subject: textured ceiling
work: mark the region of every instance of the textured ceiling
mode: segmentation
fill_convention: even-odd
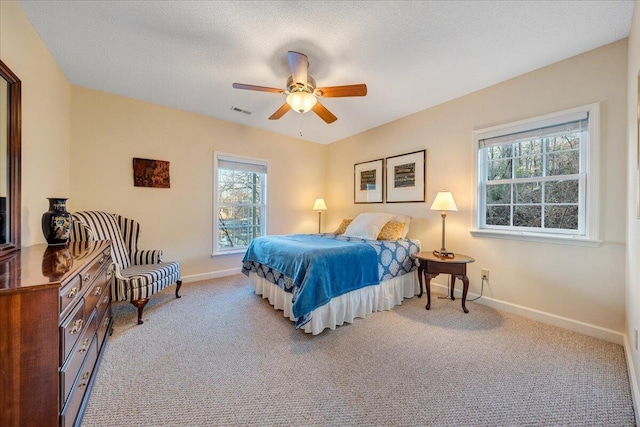
[[[364,1],[355,2],[303,1],[24,1],[19,2],[70,83],[143,100],[319,143],[330,143],[438,104],[628,36],[634,1]],[[322,87],[366,82],[369,91],[367,97],[322,99],[323,104],[339,118],[329,126],[313,113],[301,115],[292,111],[276,122],[267,118],[283,104],[285,95],[232,89],[233,82],[283,88],[290,73],[286,55],[289,49],[307,54],[310,62],[309,72]],[[231,110],[232,106],[253,112],[249,115]]]

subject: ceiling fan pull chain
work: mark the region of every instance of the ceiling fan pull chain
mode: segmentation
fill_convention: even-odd
[[[303,136],[302,129],[302,122],[303,114],[299,114],[299,133],[301,138]]]

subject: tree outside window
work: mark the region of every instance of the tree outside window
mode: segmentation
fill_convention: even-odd
[[[253,238],[264,235],[266,231],[266,185],[267,173],[266,162],[252,159],[238,158],[217,154],[215,171],[216,177],[215,213],[217,217],[214,221],[215,237],[214,252],[225,252],[245,249]]]
[[[589,238],[587,214],[590,208],[589,201],[596,199],[594,191],[594,163],[588,161],[597,145],[591,142],[592,114],[597,114],[597,104],[501,126],[474,132],[478,150],[478,205],[477,210],[478,230],[495,231],[503,233],[532,233],[542,235],[571,236]],[[591,200],[588,196],[587,185],[591,190]]]

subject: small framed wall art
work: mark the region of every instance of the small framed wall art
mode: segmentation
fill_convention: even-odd
[[[141,187],[166,188],[170,188],[170,161],[155,160],[138,158],[133,158],[133,166],[134,186]]]
[[[383,192],[384,176],[383,159],[379,159],[367,162],[354,164],[354,203],[383,203]]]
[[[426,150],[422,150],[406,154],[385,158],[386,170],[386,203],[415,202],[425,202],[425,180]]]

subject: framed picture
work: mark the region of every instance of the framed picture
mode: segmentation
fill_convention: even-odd
[[[406,154],[385,158],[386,170],[386,202],[391,203],[414,202],[425,202],[425,178],[426,150],[422,150]]]
[[[383,203],[383,189],[384,177],[383,158],[377,160],[355,164],[354,167],[354,203]]]
[[[169,171],[170,161],[155,160],[138,158],[133,158],[133,164],[134,186],[141,187],[170,188],[170,176]]]

